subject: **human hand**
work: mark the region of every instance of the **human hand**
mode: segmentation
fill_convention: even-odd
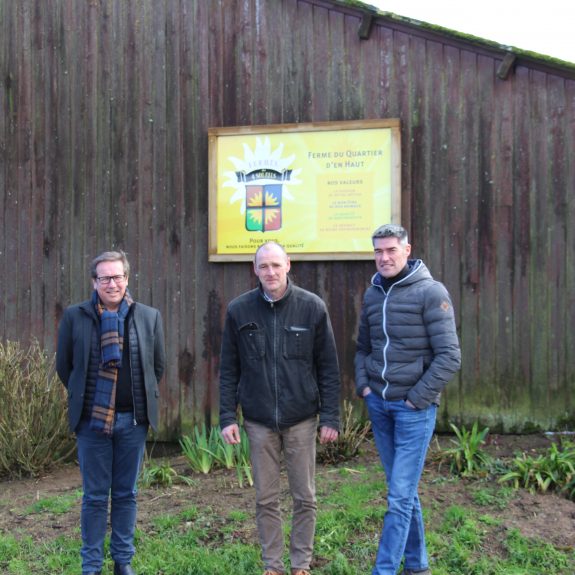
[[[338,431],[332,428],[323,425],[320,429],[320,443],[323,444],[336,441],[338,437],[339,433]]]
[[[363,389],[362,393],[362,397],[364,398],[368,395],[372,393],[371,388],[367,387]]]
[[[222,429],[221,433],[225,442],[228,444],[237,444],[241,442],[239,427],[237,424],[231,424]]]
[[[405,403],[409,408],[416,410],[414,409],[417,409],[415,405],[408,399],[407,400],[406,398]]]

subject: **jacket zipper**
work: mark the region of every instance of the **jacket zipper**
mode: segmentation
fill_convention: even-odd
[[[137,426],[136,411],[135,397],[134,390],[134,380],[132,366],[131,356],[130,335],[130,320],[128,320],[126,328],[126,332],[128,345],[128,359],[130,375],[131,392],[132,396],[133,410],[133,426]],[[138,351],[139,353],[139,346]]]
[[[278,348],[277,325],[277,315],[275,306],[273,302],[270,302],[273,312],[273,340],[274,344],[273,367],[274,393],[275,391],[275,420],[276,428],[279,432],[279,392],[278,388],[277,367],[277,352]]]
[[[385,300],[383,305],[382,318],[382,328],[386,339],[386,343],[383,349],[383,362],[384,364],[381,376],[385,384],[385,386],[382,392],[382,399],[386,399],[385,395],[390,383],[385,378],[385,374],[387,366],[387,349],[389,345],[389,337],[386,328],[386,311],[388,298],[392,290],[395,286],[400,284],[413,275],[420,267],[418,264],[409,274],[390,286],[388,292],[385,292],[382,286],[379,286],[385,295]]]
[[[385,386],[382,392],[382,397],[385,401],[386,397],[386,392],[390,383],[385,379],[385,374],[387,367],[387,349],[389,345],[389,337],[387,333],[386,324],[386,311],[388,298],[390,293],[393,288],[393,284],[387,293],[384,290],[385,298],[383,305],[382,316],[382,327],[386,340],[385,345],[383,349],[383,367],[382,371],[381,376],[385,384]]]

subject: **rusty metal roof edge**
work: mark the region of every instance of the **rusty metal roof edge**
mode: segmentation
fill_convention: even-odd
[[[569,79],[575,79],[575,64],[558,58],[519,48],[502,44],[497,42],[415,19],[380,10],[376,7],[360,0],[304,0],[313,4],[336,7],[350,13],[367,13],[373,16],[376,24],[388,26],[399,31],[414,32],[430,40],[449,40],[459,47],[469,47],[482,52],[487,55],[504,58],[506,54],[511,53],[516,57],[515,65],[521,65],[544,72],[550,72],[558,74]]]

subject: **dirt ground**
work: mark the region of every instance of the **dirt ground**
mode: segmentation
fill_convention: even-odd
[[[80,475],[77,466],[71,465],[36,479],[0,482],[0,532],[19,532],[28,534],[38,541],[46,541],[60,535],[78,536]],[[155,516],[175,513],[194,506],[211,509],[214,517],[221,517],[223,522],[231,509],[244,510],[252,516],[254,507],[254,490],[250,488],[239,488],[235,472],[217,471],[205,476],[194,475],[195,485],[178,484],[168,488],[149,488],[140,490],[138,525],[145,532],[154,533],[153,520]],[[575,549],[575,503],[555,494],[531,494],[524,490],[517,490],[505,508],[494,512],[494,508],[489,508],[489,514],[499,514],[503,530],[517,528],[526,536],[539,538],[563,549]],[[446,481],[450,474],[445,466],[439,469],[432,447],[420,487],[420,493],[424,507],[433,504],[444,506],[458,504],[480,509],[473,501],[473,493],[478,487],[477,481]],[[519,451],[541,451],[549,446],[550,440],[542,435],[523,436],[491,436],[487,451],[500,458],[508,457]],[[38,501],[65,495],[78,500],[67,513],[30,512],[31,506]],[[378,459],[371,442],[366,442],[355,461],[342,464],[348,467],[364,464],[369,465]],[[252,521],[248,527],[236,535],[243,540],[256,541],[256,534]],[[171,459],[171,465],[181,474],[188,474],[183,458],[176,456]],[[319,464],[317,474],[330,473],[330,479],[343,476],[332,472],[334,467]],[[213,533],[218,532],[217,525],[213,525]],[[440,438],[442,444],[449,440]]]

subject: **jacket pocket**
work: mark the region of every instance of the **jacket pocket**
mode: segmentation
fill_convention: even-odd
[[[265,331],[258,326],[254,321],[241,326],[239,329],[240,341],[240,353],[244,356],[252,360],[258,360],[265,357]]]
[[[422,357],[418,357],[407,361],[390,361],[385,372],[385,379],[391,383],[405,385],[414,385],[420,379],[424,372],[424,362]]]
[[[283,354],[286,359],[305,359],[312,356],[313,348],[312,332],[308,327],[302,326],[284,326],[283,350]]]

